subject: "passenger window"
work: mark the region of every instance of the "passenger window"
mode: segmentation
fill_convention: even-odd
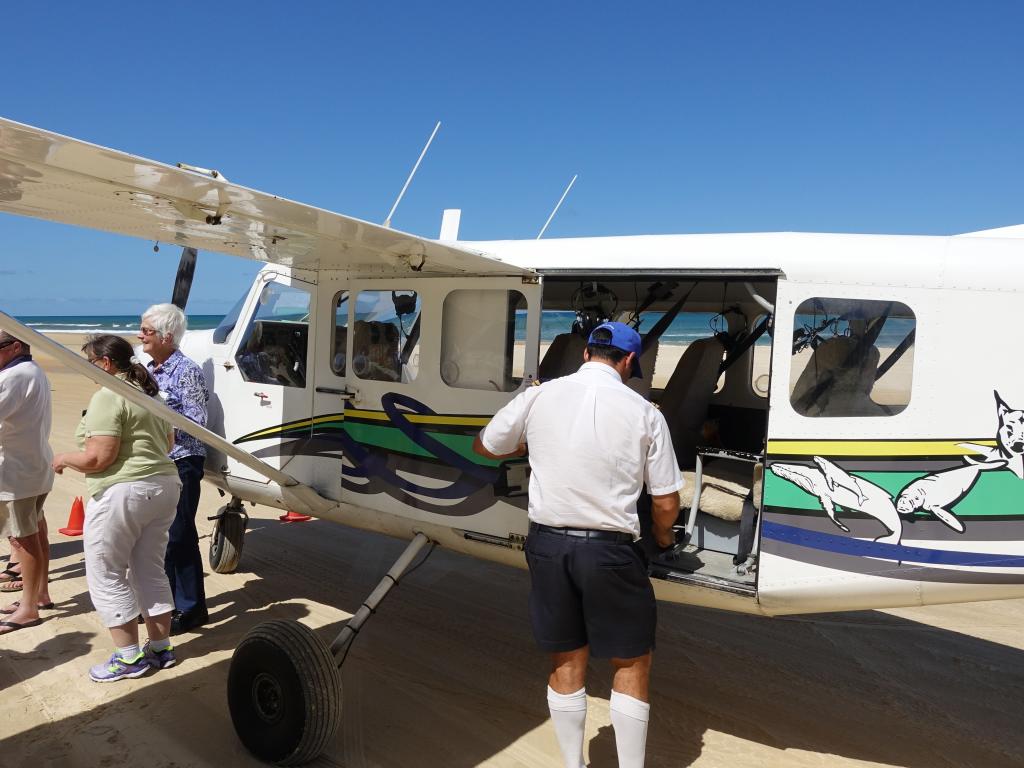
[[[445,298],[442,317],[441,376],[445,383],[454,388],[508,392],[517,389],[522,382],[525,347],[526,299],[519,291],[461,289],[450,292]]]
[[[799,414],[815,417],[856,417],[892,415],[903,411],[910,402],[916,320],[910,308],[900,302],[826,298],[814,298],[803,302],[796,310],[790,381],[792,406]]]
[[[345,377],[347,368],[347,337],[348,315],[348,291],[343,291],[337,295],[335,299],[334,324],[332,346],[331,368],[336,375]]]
[[[352,347],[350,355],[352,370],[358,378],[369,380],[396,382],[413,380],[418,373],[421,299],[415,291],[360,291],[356,303]]]
[[[310,295],[306,290],[269,281],[262,289],[257,306],[247,327],[236,356],[236,361],[243,379],[250,382],[305,388],[309,319]]]

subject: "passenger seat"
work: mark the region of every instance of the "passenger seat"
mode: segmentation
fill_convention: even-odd
[[[678,463],[681,469],[692,469],[696,462],[696,448],[700,444],[703,427],[719,375],[719,371],[726,348],[718,338],[711,337],[692,342],[683,354],[666,386],[659,402],[660,408],[668,423]]]

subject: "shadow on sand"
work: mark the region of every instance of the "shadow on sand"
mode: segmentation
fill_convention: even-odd
[[[819,764],[822,755],[915,768],[1024,765],[1024,747],[1018,697],[1024,686],[1024,651],[873,611],[772,620],[662,604],[655,664],[647,766],[654,768],[685,767],[701,756],[706,734],[757,743],[771,750],[807,751],[807,764]],[[546,722],[545,661],[532,645],[526,615],[527,573],[437,550],[396,589],[364,629],[344,665],[344,720],[335,743],[315,765],[445,766],[451,768],[476,767]],[[162,746],[176,743],[170,761],[181,765],[184,743],[190,765],[257,765],[235,738],[226,705],[227,660],[189,672],[190,659],[234,647],[249,628],[269,618],[303,619],[308,609],[297,598],[353,612],[404,547],[401,542],[320,522],[286,527],[267,520],[252,520],[241,567],[258,575],[239,588],[210,599],[212,625],[180,640],[180,668],[154,674],[149,684],[125,691],[114,684],[102,706],[0,740],[0,753],[37,765],[118,765],[126,739],[143,738],[158,757]],[[588,731],[591,767],[615,767],[614,734],[606,727]],[[593,662],[588,693],[606,701],[611,677],[606,664]],[[190,725],[200,720],[214,724],[218,738],[190,739]],[[552,733],[545,763],[521,757],[521,765],[561,765]],[[329,643],[343,625],[339,620],[317,631]]]

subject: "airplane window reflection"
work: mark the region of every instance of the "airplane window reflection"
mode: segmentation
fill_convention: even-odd
[[[795,318],[790,381],[790,400],[794,410],[803,415],[815,417],[886,416],[902,412],[910,402],[916,321],[913,311],[901,302],[874,301],[850,299],[815,298],[804,301],[797,309]]]
[[[368,380],[396,382],[407,382],[415,379],[419,366],[419,347],[421,299],[416,292],[405,290],[362,291],[357,295],[352,337],[351,368],[357,377]]]
[[[239,370],[245,381],[293,387],[305,387],[310,299],[310,293],[299,288],[272,282],[267,284],[261,292],[258,305],[250,320],[236,355]]]

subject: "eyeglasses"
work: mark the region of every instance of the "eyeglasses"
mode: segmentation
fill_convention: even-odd
[[[91,364],[95,365],[106,358],[105,356],[102,356],[98,357],[94,357],[88,358],[88,362]]]
[[[9,340],[4,342],[0,343],[0,349],[2,349],[15,343],[18,343],[14,340]]]
[[[158,332],[154,329],[150,328],[144,327],[140,327],[140,333],[143,335],[148,337],[156,334]]]

